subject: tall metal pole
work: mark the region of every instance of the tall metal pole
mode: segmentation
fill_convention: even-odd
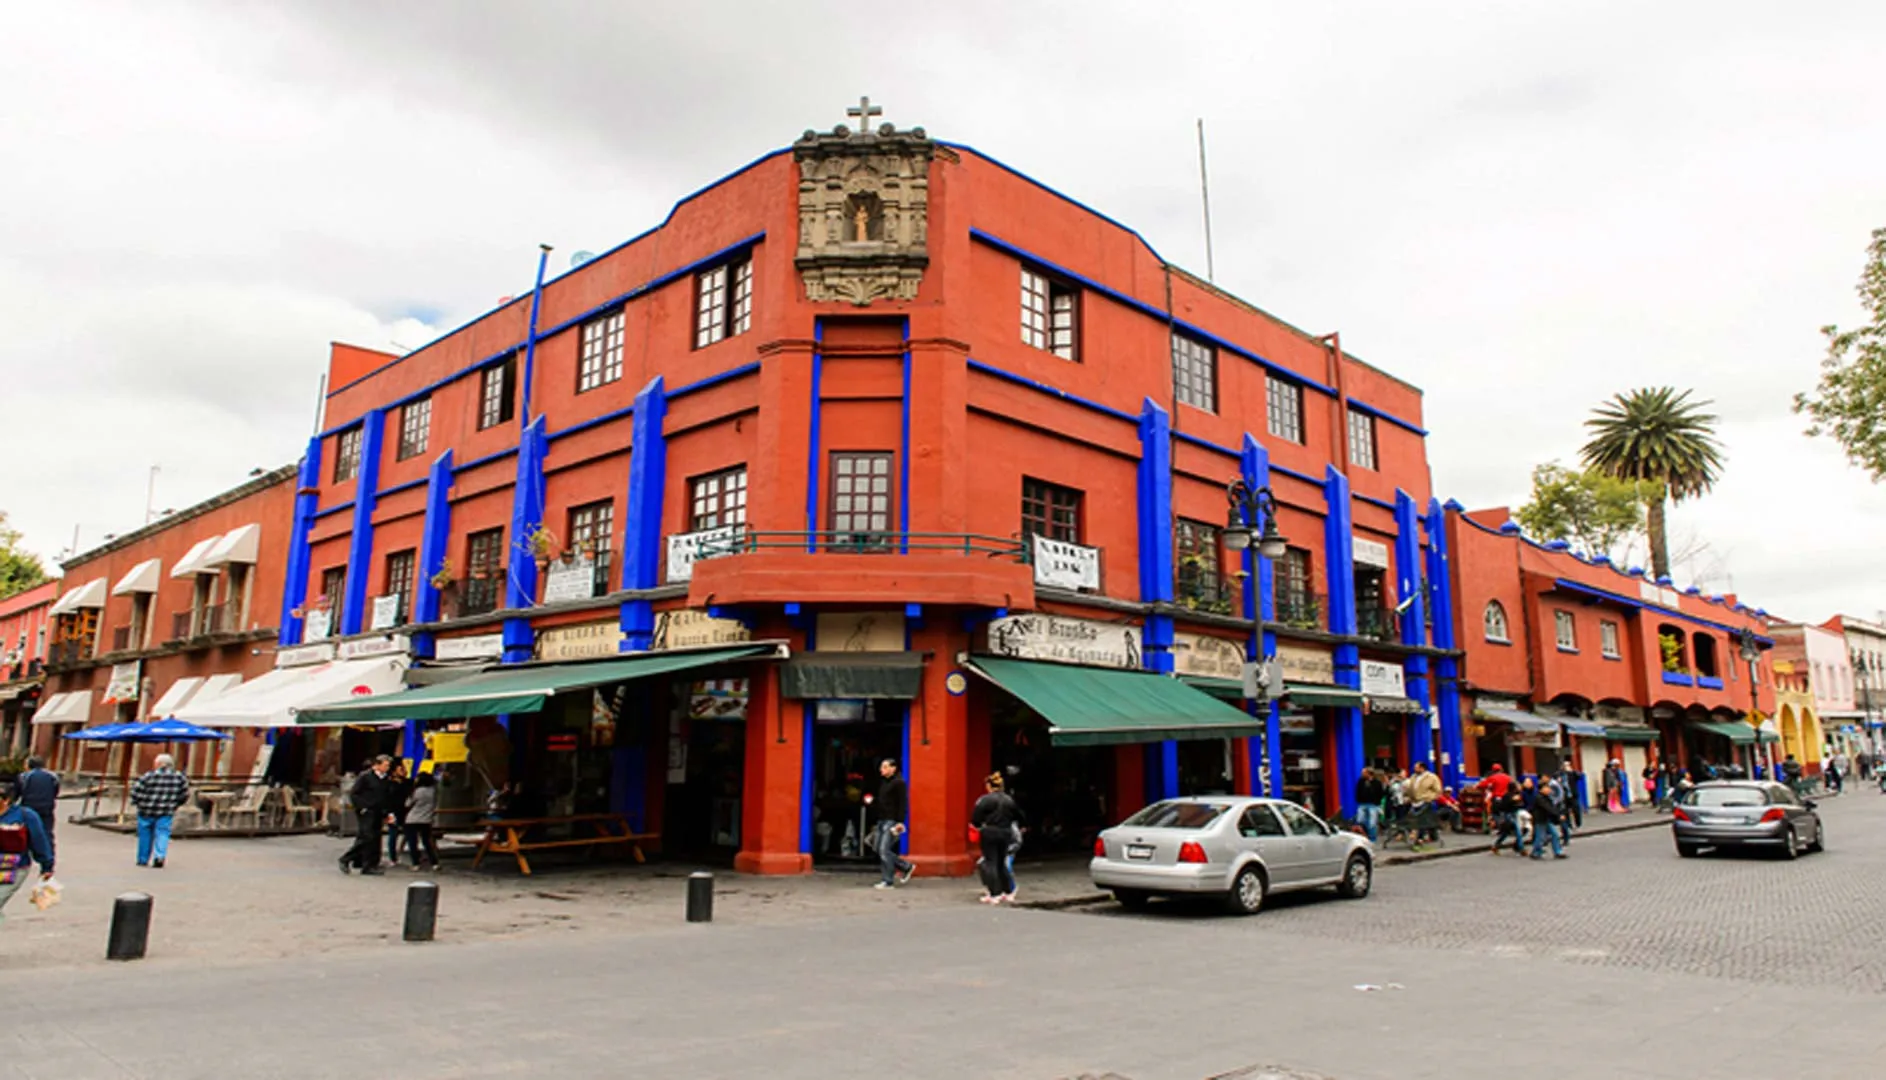
[[[1206,155],[1205,136],[1202,117],[1197,122],[1197,133],[1199,152],[1199,162],[1205,245],[1208,281],[1215,283],[1215,275]]]
[[[525,348],[525,360],[519,397],[518,422],[520,431],[529,427],[530,417],[531,392],[533,383],[535,349],[538,337],[538,321],[548,254],[553,250],[551,245],[540,243],[540,258],[532,295]]]

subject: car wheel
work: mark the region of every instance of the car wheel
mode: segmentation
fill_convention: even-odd
[[[1793,828],[1789,828],[1785,834],[1785,845],[1783,851],[1784,857],[1789,860],[1798,859],[1801,852],[1801,848],[1798,837]]]
[[[1345,866],[1343,876],[1337,886],[1338,895],[1350,899],[1361,899],[1369,894],[1372,883],[1372,864],[1366,856],[1357,853],[1350,856]]]
[[[1145,909],[1150,899],[1150,894],[1141,890],[1125,889],[1113,889],[1112,893],[1115,899],[1123,908],[1136,911]]]
[[[1257,913],[1263,905],[1267,892],[1268,884],[1261,870],[1257,866],[1247,865],[1234,878],[1226,900],[1227,909],[1233,914],[1248,915]]]
[[[1698,856],[1700,852],[1700,845],[1677,842],[1676,848],[1679,855],[1684,858],[1694,858]]]
[[[1814,836],[1813,840],[1807,845],[1806,850],[1811,853],[1821,853],[1825,851],[1823,825],[1817,820],[1815,825]]]

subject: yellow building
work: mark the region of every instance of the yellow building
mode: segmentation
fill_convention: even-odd
[[[1776,693],[1777,713],[1784,755],[1792,755],[1808,773],[1819,772],[1824,738],[1813,695],[1809,689],[1806,673],[1795,670],[1797,665],[1790,661],[1778,660],[1773,663],[1777,684]]]

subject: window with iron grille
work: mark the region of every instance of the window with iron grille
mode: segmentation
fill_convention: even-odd
[[[1377,469],[1377,461],[1374,417],[1351,408],[1348,412],[1348,439],[1351,465],[1372,470]]]
[[[363,428],[356,426],[340,433],[337,439],[336,454],[333,471],[333,483],[340,483],[354,479],[359,473]]]
[[[412,610],[412,601],[415,579],[416,553],[412,548],[388,554],[385,564],[385,583],[383,595],[399,596],[397,621],[402,623],[410,617]]]
[[[1271,373],[1267,378],[1268,398],[1268,430],[1272,436],[1300,444],[1304,443],[1303,420],[1303,387]]]
[[[747,490],[747,469],[743,466],[692,479],[690,483],[690,530],[697,531],[746,524]]]
[[[878,546],[883,544],[892,527],[892,453],[834,452],[831,457],[832,482],[831,527],[841,544]]]
[[[1218,528],[1208,524],[1179,518],[1175,534],[1176,571],[1175,576],[1176,596],[1179,602],[1214,610],[1227,610],[1231,599],[1226,583],[1220,573],[1221,564]]]
[[[510,421],[514,416],[516,359],[514,354],[484,369],[481,376],[479,426],[480,431]]]
[[[1171,338],[1172,363],[1176,400],[1209,412],[1217,412],[1216,389],[1216,353],[1214,347],[1175,331]]]
[[[1306,619],[1314,620],[1310,551],[1290,546],[1277,566],[1274,597],[1277,621],[1298,624]]]
[[[589,558],[593,565],[593,589],[606,592],[611,563],[613,523],[613,500],[603,500],[571,508],[569,512],[567,533],[569,548],[580,558]]]
[[[1030,478],[1024,478],[1022,486],[1022,535],[1025,540],[1036,535],[1071,543],[1080,543],[1080,511],[1083,493],[1077,490]]]
[[[501,527],[472,533],[467,537],[466,576],[463,588],[461,615],[480,614],[495,610],[506,571],[504,556],[504,532]]]
[[[696,320],[695,347],[700,348],[745,332],[750,328],[753,295],[752,262],[750,252],[712,269],[696,274]]]
[[[402,406],[400,424],[400,436],[397,459],[404,460],[423,454],[427,450],[431,412],[431,403],[429,395]]]
[[[347,570],[345,566],[325,568],[322,574],[319,594],[330,614],[330,625],[337,630],[344,601]]]
[[[618,310],[585,323],[581,329],[580,355],[578,371],[577,392],[581,393],[618,380],[622,374],[624,311]]]
[[[1078,293],[1074,288],[1024,265],[1020,270],[1021,292],[1021,338],[1029,346],[1052,352],[1060,358],[1072,361],[1078,359],[1076,333]]]

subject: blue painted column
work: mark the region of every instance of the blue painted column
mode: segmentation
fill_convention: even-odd
[[[1414,500],[1404,491],[1397,489],[1395,502],[1397,589],[1398,605],[1407,604],[1400,617],[1400,641],[1409,645],[1426,645],[1426,599],[1423,587],[1422,547],[1420,540],[1420,519]],[[1419,717],[1408,717],[1406,734],[1409,761],[1431,764],[1433,751],[1431,727],[1426,710],[1430,706],[1428,657],[1413,654],[1405,662],[1407,696],[1424,707]]]
[[[1276,655],[1277,645],[1275,633],[1263,627],[1275,619],[1275,569],[1271,561],[1259,557],[1253,545],[1242,553],[1244,573],[1244,616],[1254,624],[1247,643],[1247,661],[1260,662]],[[1273,700],[1262,705],[1246,702],[1252,714],[1265,716],[1265,728],[1263,736],[1246,741],[1254,792],[1280,798],[1283,788],[1283,766],[1280,723],[1280,702]],[[1244,482],[1254,490],[1270,484],[1270,468],[1267,451],[1251,434],[1245,433],[1242,444],[1241,471]]]
[[[531,542],[532,535],[541,527],[544,510],[544,459],[547,446],[545,419],[541,416],[523,429],[518,448],[503,605],[506,610],[527,611],[536,604],[537,565]],[[528,615],[511,615],[502,624],[503,661],[508,664],[528,661],[534,654],[534,634]]]
[[[310,538],[312,525],[317,508],[322,454],[321,438],[317,435],[309,440],[308,448],[301,462],[294,504],[279,622],[278,642],[285,647],[301,643],[304,628],[303,619],[296,613],[308,597],[311,560]]]
[[[1137,505],[1140,590],[1142,603],[1170,603],[1174,600],[1174,537],[1173,533],[1171,431],[1169,414],[1150,398],[1145,398],[1139,423],[1141,457],[1137,474]],[[1177,741],[1168,740],[1147,746],[1147,797],[1149,802],[1179,794]],[[1170,674],[1174,670],[1172,617],[1153,613],[1147,617],[1141,638],[1142,666],[1148,670]]]
[[[658,375],[639,392],[634,403],[631,456],[626,501],[626,516],[621,587],[632,590],[652,589],[659,584],[662,566],[662,522],[666,475],[665,422],[667,399],[664,380]],[[648,650],[652,645],[654,625],[653,602],[643,599],[625,601],[620,608],[620,627],[626,636],[620,647],[624,652]]]
[[[1460,506],[1450,500],[1445,509],[1437,498],[1431,499],[1427,516],[1429,539],[1427,566],[1433,601],[1435,605],[1433,643],[1435,647],[1447,650],[1457,649],[1454,613],[1454,590],[1448,553],[1445,510],[1459,510]],[[1437,659],[1435,692],[1440,728],[1441,773],[1443,781],[1450,789],[1457,788],[1462,779],[1462,723],[1459,695],[1459,661],[1452,656]]]
[[[344,599],[339,624],[340,635],[359,634],[364,627],[374,538],[372,516],[375,509],[383,439],[386,425],[383,409],[369,410],[363,420],[360,458],[357,471]]]
[[[1353,532],[1350,484],[1345,476],[1333,466],[1327,466],[1324,488],[1327,510],[1325,525],[1325,563],[1329,612],[1329,629],[1332,634],[1352,637],[1358,632],[1354,583]],[[1334,708],[1338,802],[1344,815],[1354,817],[1354,789],[1363,765],[1364,752],[1360,707]],[[1359,646],[1352,642],[1335,646],[1333,659],[1336,684],[1352,689],[1360,690]]]
[[[454,453],[449,449],[432,463],[428,476],[425,511],[411,622],[432,623],[440,619],[440,591],[431,580],[441,571],[448,556],[451,512],[450,493],[454,477]],[[416,655],[431,657],[433,653],[432,634],[414,634],[413,648]]]

